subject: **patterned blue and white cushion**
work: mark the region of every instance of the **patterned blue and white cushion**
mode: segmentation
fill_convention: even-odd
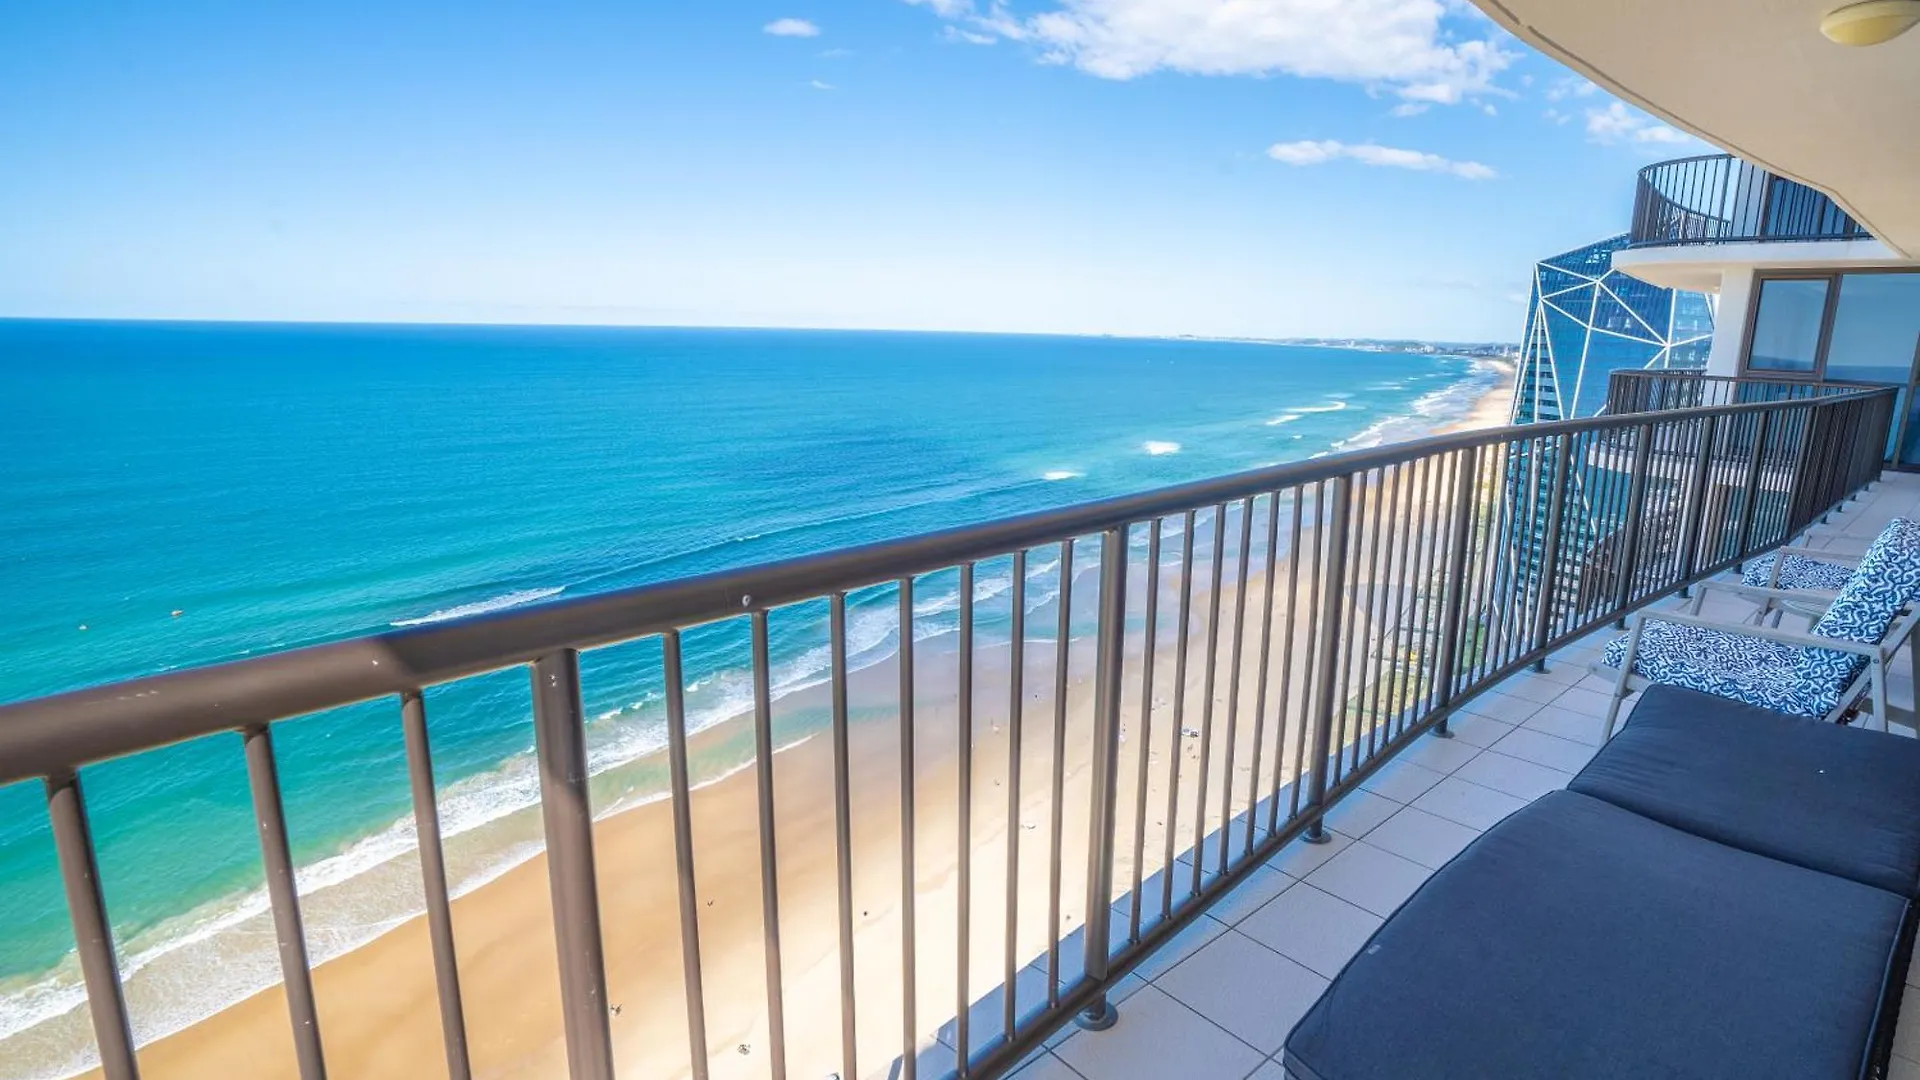
[[[1853,572],[1853,567],[1823,561],[1791,553],[1783,555],[1770,554],[1748,563],[1742,573],[1742,583],[1747,586],[1793,590],[1812,589],[1835,591],[1843,587]],[[1776,557],[1782,561],[1777,583],[1771,576]]]
[[[1816,636],[1866,643],[1879,643],[1902,608],[1920,599],[1920,523],[1897,518],[1879,536],[1811,632]],[[1846,685],[1856,678],[1867,662],[1866,656],[1811,647],[1804,649],[1796,669],[1797,693],[1812,702],[1827,701],[1830,709]]]
[[[1650,681],[1686,687],[1787,713],[1819,718],[1831,712],[1867,664],[1866,656],[1817,647],[1802,648],[1733,632],[1661,622],[1647,619],[1633,671]],[[1920,601],[1920,524],[1898,518],[1879,536],[1812,631],[1817,636],[1867,643],[1881,642],[1896,615],[1908,604]],[[1624,662],[1629,636],[1623,635],[1608,643],[1605,662],[1617,668]]]
[[[1656,621],[1649,617],[1642,634],[1634,673],[1656,683],[1680,686],[1783,712],[1819,716],[1828,711],[1808,712],[1795,693],[1795,666],[1803,650],[1795,646],[1727,631]],[[1606,664],[1618,668],[1623,663],[1630,634],[1614,638],[1605,649]]]

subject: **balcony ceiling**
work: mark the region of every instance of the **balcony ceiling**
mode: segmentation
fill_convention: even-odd
[[[1920,102],[1920,28],[1879,47],[1853,48],[1832,44],[1818,30],[1821,17],[1847,0],[1473,0],[1480,8],[1516,35],[1616,94],[1677,126],[1756,164],[1826,192],[1897,253],[1920,258]]]

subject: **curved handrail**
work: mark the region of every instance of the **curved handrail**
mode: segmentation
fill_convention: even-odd
[[[1778,176],[1728,154],[1712,154],[1669,160],[1644,167],[1638,175],[1629,246],[1665,246],[1723,242],[1795,241],[1869,238],[1871,234],[1842,210],[1830,197],[1805,185]]]

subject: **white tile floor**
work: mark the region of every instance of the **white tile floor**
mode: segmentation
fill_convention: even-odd
[[[1608,683],[1587,674],[1610,630],[1560,651],[1545,674],[1524,673],[1468,704],[1451,724],[1455,739],[1423,739],[1327,815],[1332,842],[1321,845],[1293,844],[1144,965],[1113,1029],[1096,1033],[1067,1028],[1014,1075],[1025,1080],[1284,1080],[1275,1056],[1289,1030],[1370,934],[1426,877],[1499,819],[1567,781],[1597,751],[1608,704]],[[1802,541],[1809,545],[1857,555],[1893,516],[1920,517],[1920,476],[1891,475]],[[1889,1080],[1920,1080],[1920,989],[1904,998]],[[1914,700],[1907,663],[1895,663],[1892,693],[1897,706]],[[1920,981],[1918,968],[1908,973],[1908,986]]]

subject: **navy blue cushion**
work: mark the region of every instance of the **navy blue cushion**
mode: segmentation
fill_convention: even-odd
[[[1567,786],[1570,790],[1601,799],[1695,835],[1909,896],[1920,895],[1920,740],[1788,716],[1682,688],[1649,686],[1624,727]]]
[[[1858,1077],[1866,1066],[1908,901],[1892,893],[1708,841],[1581,794],[1556,790],[1493,827],[1423,885],[1356,955],[1287,1038],[1285,1065],[1302,1080],[1612,1080]]]

